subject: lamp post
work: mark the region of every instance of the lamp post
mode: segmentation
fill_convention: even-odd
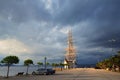
[[[45,70],[46,68],[46,62],[47,58],[46,57],[44,58],[45,62],[44,65],[45,63]]]

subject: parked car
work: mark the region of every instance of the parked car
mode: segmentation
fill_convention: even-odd
[[[56,71],[52,69],[47,69],[48,74],[55,74]]]
[[[51,74],[55,74],[56,71],[52,69],[39,69],[37,70],[32,72],[32,75],[41,75],[39,74],[43,75],[43,74],[47,75]]]

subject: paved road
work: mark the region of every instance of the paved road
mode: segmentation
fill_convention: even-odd
[[[98,70],[90,68],[80,68],[78,69],[66,70],[58,72],[54,75],[38,75],[32,76],[34,75],[25,76],[11,77],[7,79],[0,79],[1,80],[120,80],[120,73],[107,71],[103,70]]]

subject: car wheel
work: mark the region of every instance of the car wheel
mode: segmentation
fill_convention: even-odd
[[[46,73],[43,73],[43,75],[46,75]]]
[[[46,73],[46,75],[49,75],[49,73]]]

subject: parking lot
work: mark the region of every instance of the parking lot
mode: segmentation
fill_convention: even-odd
[[[25,75],[23,76],[19,76],[11,77],[7,79],[5,78],[1,78],[0,80],[120,80],[120,73],[107,71],[103,70],[98,70],[91,68],[77,68],[79,69],[75,69],[60,71],[56,72],[56,74],[52,75],[31,75],[25,76]]]

